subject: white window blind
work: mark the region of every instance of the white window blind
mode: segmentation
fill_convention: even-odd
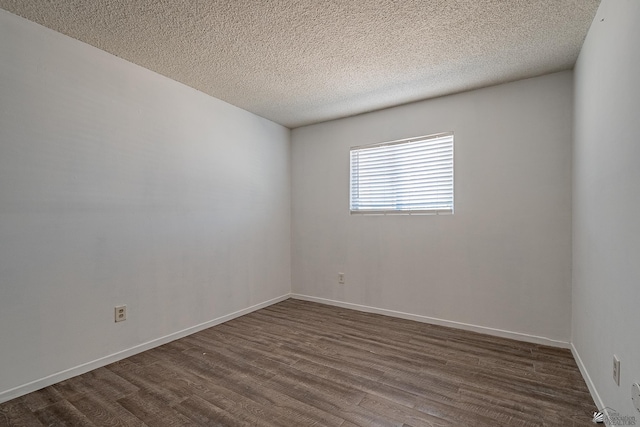
[[[350,213],[452,213],[454,200],[453,187],[453,132],[351,148],[350,155],[351,172],[350,177]]]

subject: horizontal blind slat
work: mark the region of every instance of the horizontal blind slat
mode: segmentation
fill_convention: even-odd
[[[409,169],[403,173],[394,172],[385,174],[384,171],[368,172],[365,174],[359,174],[358,179],[363,182],[368,180],[373,182],[381,180],[388,181],[392,179],[428,179],[429,177],[446,176],[452,177],[451,164],[446,165],[438,165],[438,167]],[[353,171],[352,172],[357,173],[357,171]]]
[[[357,156],[355,157],[360,165],[373,164],[378,164],[401,163],[404,161],[413,160],[426,159],[439,156],[450,157],[452,152],[451,148],[446,150],[429,151],[414,153],[396,153],[386,156]]]
[[[403,169],[409,167],[409,166],[424,165],[441,162],[451,162],[451,155],[449,152],[448,154],[444,154],[422,158],[407,157],[406,159],[399,159],[398,161],[388,162],[359,162],[357,167],[361,170],[386,169],[392,168],[399,169]]]
[[[352,155],[358,157],[360,161],[369,161],[389,159],[394,157],[419,156],[431,153],[438,153],[451,151],[451,147],[448,145],[440,145],[432,148],[424,147],[420,147],[419,149],[396,151],[388,151],[383,153],[373,152],[368,153],[364,152],[352,152]]]

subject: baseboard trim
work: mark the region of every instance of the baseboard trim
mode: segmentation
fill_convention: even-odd
[[[175,340],[214,326],[285,300],[290,298],[290,294],[286,294],[246,308],[179,331],[144,343],[72,368],[52,374],[48,376],[8,390],[0,392],[0,403],[16,398],[40,389],[93,370]]]
[[[543,337],[516,332],[453,321],[397,311],[352,303],[345,302],[300,294],[292,293],[291,298],[351,309],[359,311],[378,314],[426,323],[466,330],[500,337],[533,343],[568,349],[570,348],[570,343]]]
[[[573,343],[571,343],[571,351],[582,376],[596,405],[599,410],[605,407],[604,403],[599,395],[595,386],[578,352]]]

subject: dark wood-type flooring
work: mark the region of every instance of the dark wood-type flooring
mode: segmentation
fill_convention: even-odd
[[[563,426],[588,426],[595,407],[570,351],[291,299],[13,400],[0,405],[0,425],[39,426],[313,426]]]

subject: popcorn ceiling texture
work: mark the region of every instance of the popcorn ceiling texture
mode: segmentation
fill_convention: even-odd
[[[321,0],[236,0],[222,1],[200,0],[0,0],[0,7],[173,79],[237,106],[291,128],[419,100],[572,68],[600,0],[363,0],[359,1]]]

